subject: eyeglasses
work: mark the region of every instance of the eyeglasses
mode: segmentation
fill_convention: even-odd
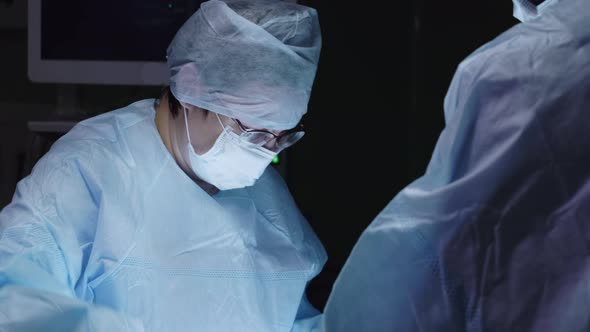
[[[277,135],[267,130],[259,129],[252,129],[245,126],[237,119],[232,118],[233,121],[237,123],[242,132],[240,136],[242,138],[249,142],[259,146],[264,146],[273,151],[280,151],[292,145],[302,138],[305,133],[303,124],[300,123],[294,128],[284,131]],[[274,140],[274,141],[269,148],[269,143]]]

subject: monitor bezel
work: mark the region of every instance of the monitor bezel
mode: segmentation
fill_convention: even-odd
[[[128,61],[94,61],[72,60],[49,60],[41,58],[41,10],[42,0],[28,0],[28,77],[32,82],[45,83],[97,84],[162,86],[168,84],[169,76],[166,62]]]

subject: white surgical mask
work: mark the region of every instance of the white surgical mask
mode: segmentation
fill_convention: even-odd
[[[225,190],[241,188],[253,185],[274,158],[277,153],[245,141],[241,139],[231,128],[224,126],[216,112],[215,114],[223,130],[210,150],[199,156],[195,151],[191,143],[186,111],[185,107],[185,123],[188,140],[187,146],[189,158],[189,165],[195,174],[201,179],[213,185],[221,190]]]

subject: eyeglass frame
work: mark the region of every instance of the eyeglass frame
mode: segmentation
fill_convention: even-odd
[[[261,133],[268,134],[272,135],[276,145],[278,146],[278,143],[282,137],[299,132],[305,133],[305,129],[304,125],[300,122],[293,128],[284,131],[278,135],[268,130],[262,129],[257,129],[249,128],[242,124],[239,120],[235,118],[230,118],[238,125],[239,129],[245,133]],[[303,135],[301,135],[296,141],[291,144],[293,144],[299,140]],[[282,148],[290,146],[288,145]],[[265,143],[266,144],[269,142]]]
[[[249,128],[242,124],[238,119],[232,118],[231,119],[235,122],[236,122],[241,130],[245,132],[254,132],[267,133],[272,135],[277,140],[281,139],[280,138],[292,133],[299,132],[304,132],[305,130],[304,126],[301,122],[299,123],[293,128],[286,130],[279,134],[278,135],[268,130],[262,129],[257,129]]]

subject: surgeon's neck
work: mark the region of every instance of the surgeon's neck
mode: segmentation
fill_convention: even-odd
[[[167,93],[163,95],[155,109],[156,111],[156,116],[155,120],[157,129],[164,144],[171,155],[174,155],[173,152],[170,141],[169,122],[169,113],[168,100]]]
[[[212,185],[200,179],[194,173],[182,159],[179,154],[174,152],[171,140],[171,127],[173,124],[170,119],[171,118],[167,94],[163,95],[155,109],[156,111],[156,115],[155,120],[158,131],[162,141],[173,158],[181,169],[198,185],[206,192],[210,195],[213,195],[219,192],[219,189]]]

